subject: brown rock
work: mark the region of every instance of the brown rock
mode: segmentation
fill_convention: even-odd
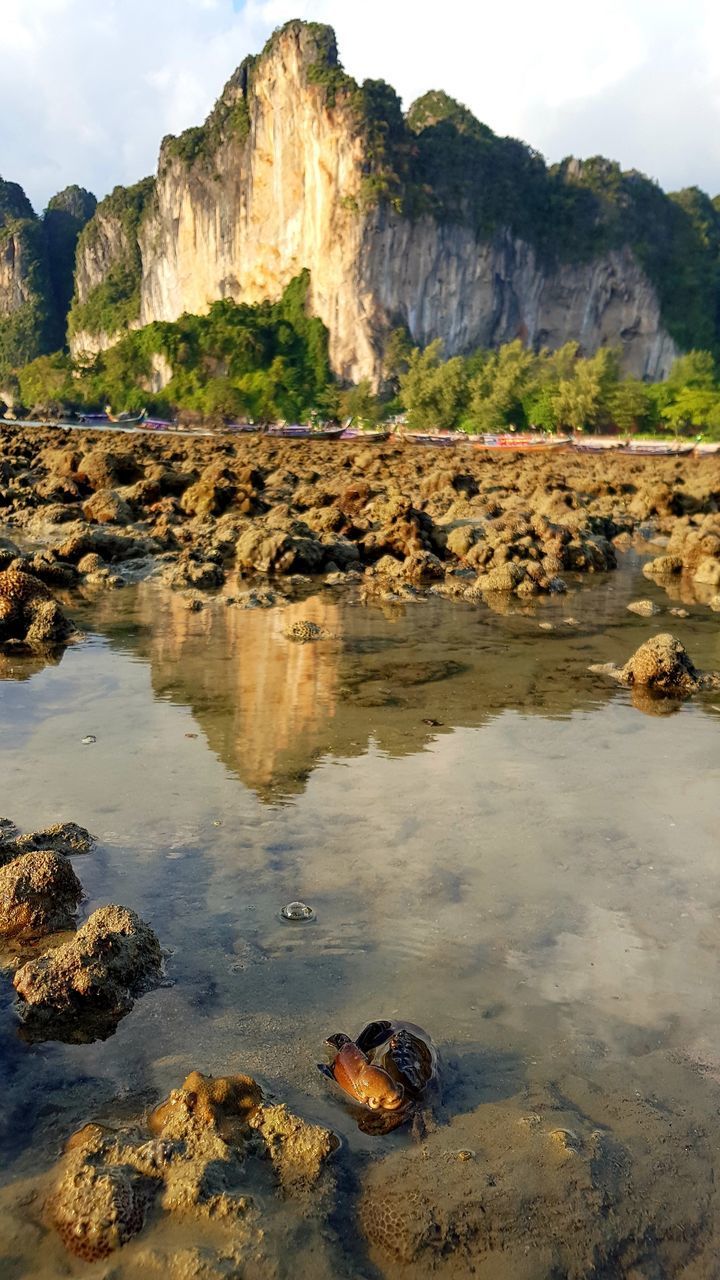
[[[51,647],[67,640],[73,630],[72,625],[48,589],[37,577],[12,568],[0,573],[0,641],[19,640],[33,647]]]
[[[712,587],[720,587],[720,559],[713,557],[705,557],[700,562],[693,576],[695,582]]]
[[[156,935],[132,910],[110,904],[95,911],[70,942],[18,969],[12,982],[22,1001],[21,1014],[37,1038],[92,1039],[108,1033],[131,1008],[135,997],[159,981],[161,974],[162,955]]]
[[[109,524],[126,525],[132,522],[133,514],[129,504],[114,489],[104,488],[98,490],[83,505],[83,514],[88,521],[100,524]]]
[[[675,697],[687,696],[700,690],[720,687],[720,673],[702,673],[696,669],[682,643],[669,633],[660,633],[641,645],[621,669],[611,663],[591,667],[590,670],[609,675],[626,686],[641,686],[653,693]]]
[[[649,617],[659,613],[660,611],[659,607],[650,600],[646,599],[631,602],[627,606],[627,610],[640,616]]]
[[[49,933],[71,927],[77,907],[82,897],[82,887],[70,863],[61,855],[50,850],[42,850],[22,855],[0,867],[0,933],[9,936],[28,936]]]
[[[681,556],[677,555],[664,555],[654,559],[643,566],[643,573],[645,577],[662,579],[678,575],[682,572],[683,566],[683,561]]]

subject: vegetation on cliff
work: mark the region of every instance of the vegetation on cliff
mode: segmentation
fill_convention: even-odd
[[[68,331],[70,335],[85,331],[95,334],[116,334],[138,319],[140,312],[140,291],[142,266],[138,235],[141,220],[154,191],[154,179],[149,177],[128,188],[119,186],[98,205],[94,216],[81,232],[78,243],[78,252],[88,261],[108,264],[101,280],[82,298],[75,294],[68,318]]]
[[[517,139],[499,136],[443,91],[430,91],[413,103],[405,116],[396,92],[383,81],[356,82],[341,68],[333,30],[320,24],[291,22],[274,35],[264,53],[291,27],[307,41],[308,80],[324,87],[326,106],[344,105],[365,138],[366,167],[361,186],[362,207],[385,200],[399,215],[414,218],[427,214],[441,221],[469,225],[484,240],[505,229],[531,243],[546,264],[583,261],[629,245],[657,289],[665,325],[682,350],[700,346],[720,352],[720,206],[695,187],[667,196],[656,183],[634,170],[623,172],[618,164],[598,156],[582,162],[571,157],[549,168],[539,153]]]
[[[242,416],[257,420],[298,419],[314,409],[332,408],[332,382],[328,358],[327,332],[322,322],[306,313],[306,297],[309,279],[306,271],[290,283],[279,302],[250,306],[223,299],[213,304],[206,316],[184,315],[175,323],[157,322],[129,333],[110,349],[76,364],[64,353],[44,356],[18,371],[19,398],[28,406],[86,409],[109,402],[126,410],[149,405],[157,412],[192,411],[210,420]],[[152,394],[154,372],[159,366],[169,370],[172,376],[163,390]]]
[[[21,187],[16,184],[0,180],[0,341],[0,375],[25,363],[60,340],[49,272],[47,249],[43,225],[35,215]]]
[[[97,200],[93,194],[76,185],[72,185],[52,197],[43,216],[47,245],[49,270],[56,308],[64,328],[64,319],[68,313],[74,290],[75,251],[79,235],[94,213],[97,207]]]
[[[422,350],[411,345],[403,331],[394,332],[385,353],[389,389],[383,398],[373,394],[368,382],[341,389],[332,377],[329,366],[327,329],[305,309],[309,280],[305,271],[289,285],[280,301],[249,306],[226,300],[215,302],[204,316],[184,315],[175,323],[157,322],[127,334],[119,343],[89,360],[72,361],[65,352],[43,355],[17,372],[17,396],[30,409],[59,412],[97,408],[110,401],[117,409],[136,410],[144,406],[164,415],[185,411],[211,423],[237,418],[257,421],[304,420],[315,415],[340,419],[350,416],[369,425],[402,411],[410,428],[421,430],[458,429],[473,433],[531,429],[553,431],[673,432],[720,439],[720,372],[711,353],[697,350],[679,358],[665,383],[649,384],[621,376],[617,352],[603,347],[591,357],[583,357],[573,341],[556,351],[530,352],[518,339],[495,350],[478,350],[465,357],[444,358],[440,340]],[[160,372],[165,386],[153,392]]]
[[[248,136],[250,128],[250,117],[247,99],[250,72],[257,59],[252,57],[247,57],[229,80],[207,119],[203,125],[189,128],[179,135],[166,135],[161,142],[159,166],[161,172],[171,160],[179,160],[187,165],[193,165],[196,161],[207,162],[214,161],[218,150],[222,145],[232,140],[244,142]]]

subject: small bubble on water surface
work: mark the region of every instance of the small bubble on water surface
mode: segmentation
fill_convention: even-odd
[[[312,908],[306,904],[300,901],[293,901],[282,908],[280,914],[283,919],[291,921],[308,921],[314,918],[314,912]]]

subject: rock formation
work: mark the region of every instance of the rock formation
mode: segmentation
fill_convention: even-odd
[[[696,669],[682,643],[669,633],[660,633],[643,643],[621,668],[612,663],[593,666],[590,670],[608,675],[627,687],[639,686],[661,696],[685,697],[702,690],[720,689],[720,672],[703,673]]]
[[[61,345],[63,340],[65,320],[73,286],[73,263],[78,234],[93,212],[96,204],[94,197],[79,187],[72,187],[52,198],[44,219],[37,218],[21,186],[0,179],[0,374],[6,381],[9,370]],[[2,389],[3,399],[13,401],[12,388],[10,383]]]
[[[74,1042],[104,1038],[114,1030],[117,1023],[132,1007],[135,997],[159,982],[163,955],[154,931],[132,911],[124,907],[109,905],[95,911],[69,942],[21,966],[14,975],[13,984],[22,1002],[21,1012],[30,1035],[35,1038],[53,1038]]]
[[[434,113],[423,98],[403,119],[394,91],[377,81],[359,86],[341,70],[331,30],[294,21],[275,34],[259,57],[246,59],[228,83],[206,124],[162,143],[157,176],[104,200],[80,237],[70,333],[73,352],[96,351],[114,342],[126,328],[204,311],[219,297],[250,303],[279,298],[288,283],[306,268],[310,273],[310,308],[328,326],[333,370],[344,379],[380,381],[388,334],[403,325],[418,345],[442,337],[447,355],[522,337],[527,343],[556,347],[573,338],[589,353],[604,343],[621,345],[627,371],[652,378],[665,375],[678,348],[664,324],[657,290],[622,235],[607,249],[607,238],[592,251],[568,249],[553,222],[545,229],[528,221],[528,208],[548,204],[549,182],[572,202],[574,185],[586,181],[581,164],[553,177],[529,148],[494,135],[445,95],[432,95]],[[460,188],[443,178],[438,154],[461,169]],[[501,165],[510,185],[509,205],[503,208],[503,180],[494,182],[492,165]],[[461,187],[464,173],[475,186]]]

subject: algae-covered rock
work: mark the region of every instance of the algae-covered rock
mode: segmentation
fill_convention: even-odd
[[[0,867],[0,934],[8,936],[35,936],[71,927],[77,907],[82,897],[82,887],[70,863],[61,855],[50,850],[25,853]]]
[[[130,909],[110,904],[95,911],[72,940],[50,953],[23,965],[15,974],[14,985],[22,1003],[19,1011],[34,1038],[55,1038],[71,1041],[104,1038],[131,1008],[135,997],[159,981],[161,975],[162,953],[155,932]]]

